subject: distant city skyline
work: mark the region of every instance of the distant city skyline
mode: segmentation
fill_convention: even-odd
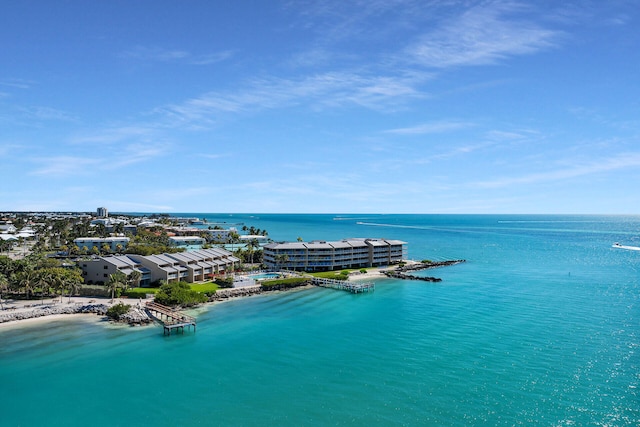
[[[0,211],[94,211],[104,205],[109,212],[414,213],[536,213],[640,214],[640,54],[640,9],[634,1],[422,1],[418,0],[222,2],[218,1],[39,1],[3,2],[0,34]]]

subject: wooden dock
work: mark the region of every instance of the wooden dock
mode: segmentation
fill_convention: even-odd
[[[343,290],[348,291],[352,293],[362,293],[367,292],[374,291],[375,287],[373,283],[353,282],[332,279],[318,278],[314,277],[312,280],[313,284],[318,286],[327,288]]]
[[[163,325],[165,335],[167,334],[171,335],[171,331],[174,329],[179,330],[184,334],[184,326],[190,327],[193,326],[195,333],[196,329],[196,320],[192,317],[166,306],[153,302],[146,302],[146,310],[159,322]]]

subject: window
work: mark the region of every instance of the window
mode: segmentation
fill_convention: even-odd
[[[106,265],[102,268],[106,270],[108,269],[108,266]]]

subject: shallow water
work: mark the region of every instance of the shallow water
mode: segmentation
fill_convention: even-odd
[[[342,291],[315,288],[259,296],[217,304],[198,311],[198,330],[165,338],[161,328],[115,328],[96,323],[57,321],[50,324],[0,330],[0,401],[3,407],[2,425],[225,425],[408,425],[552,425],[591,425],[634,426],[640,424],[638,400],[640,327],[640,253],[611,248],[613,241],[638,247],[640,217],[546,216],[353,215],[336,220],[330,215],[236,215],[233,220],[268,230],[275,240],[359,237],[384,237],[408,241],[411,259],[467,259],[467,263],[419,273],[444,279],[438,283],[378,279],[374,293],[353,295]]]

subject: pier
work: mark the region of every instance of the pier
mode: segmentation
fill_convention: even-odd
[[[344,290],[353,293],[361,293],[373,291],[375,287],[373,283],[349,282],[340,280],[321,278],[314,277],[312,280],[312,283],[317,286],[334,289]]]
[[[166,306],[153,302],[147,302],[146,307],[147,311],[159,322],[163,325],[165,335],[171,335],[171,331],[174,329],[179,330],[184,334],[184,326],[190,327],[193,326],[195,333],[196,329],[196,320],[192,317]]]

